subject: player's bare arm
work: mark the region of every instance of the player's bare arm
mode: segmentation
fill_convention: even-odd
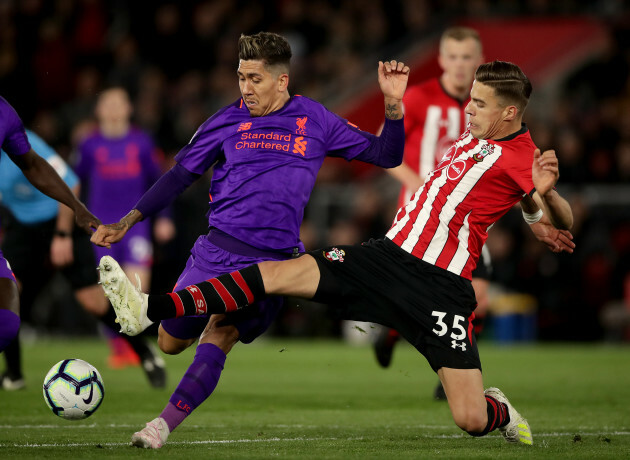
[[[383,62],[379,60],[378,75],[378,82],[385,99],[385,116],[389,119],[396,120],[403,118],[402,99],[405,92],[407,85],[410,69],[402,62],[394,60]]]
[[[570,206],[567,201],[558,194],[554,187],[559,177],[558,161],[554,150],[547,150],[541,154],[540,149],[536,149],[534,153],[534,160],[532,166],[532,178],[536,191],[533,197],[537,204],[548,217],[552,225],[557,229],[568,230],[573,226],[573,215]]]
[[[22,171],[25,176],[38,190],[56,200],[66,205],[74,211],[75,220],[78,226],[88,233],[92,233],[92,230],[101,224],[100,220],[89,211],[85,206],[75,195],[50,164],[31,149],[30,151],[23,155],[9,155],[12,160]]]
[[[414,192],[423,185],[424,181],[420,178],[419,174],[403,162],[402,164],[394,168],[386,169],[387,172],[400,182],[409,190]]]
[[[110,248],[112,243],[117,243],[123,238],[129,229],[143,218],[142,213],[135,209],[133,209],[117,223],[102,225],[99,226],[91,238],[91,242],[99,246]]]
[[[528,194],[521,200],[520,205],[522,209],[523,215],[531,230],[538,240],[546,244],[549,249],[554,253],[565,252],[572,253],[575,247],[573,240],[573,236],[569,230],[560,230],[554,227],[550,221],[533,199]]]

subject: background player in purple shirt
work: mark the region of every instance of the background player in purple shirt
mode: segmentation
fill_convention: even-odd
[[[75,170],[81,181],[86,203],[106,222],[116,221],[126,214],[128,210],[153,184],[162,174],[157,148],[149,135],[132,124],[131,119],[133,109],[127,91],[121,87],[112,87],[103,91],[99,96],[95,107],[98,129],[82,141],[78,149],[78,158]],[[110,255],[118,260],[127,274],[138,274],[142,286],[149,287],[153,253],[151,220],[145,220],[132,228],[124,242],[110,249],[94,246],[98,260],[104,255]],[[167,383],[163,359],[140,338],[129,341],[132,347],[114,331],[106,331],[112,350],[109,362],[112,367],[117,368],[138,363],[138,357],[152,385],[161,388]],[[156,219],[155,226],[158,242],[164,242],[174,236],[174,226],[170,218],[163,215]],[[101,318],[106,318],[113,327],[113,313],[107,301],[100,311],[92,312]]]
[[[404,142],[404,128],[400,103],[407,84],[409,68],[399,61],[379,63],[378,80],[385,99],[386,121],[380,137],[362,131],[307,97],[291,96],[288,91],[291,50],[287,40],[276,34],[262,32],[251,36],[242,35],[239,41],[239,66],[237,72],[242,98],[219,111],[201,126],[187,145],[176,155],[176,163],[119,223],[99,227],[91,241],[107,247],[119,240],[138,222],[156,212],[212,166],[213,174],[210,190],[209,233],[199,237],[177,285],[184,286],[244,267],[258,261],[287,259],[305,250],[299,239],[299,230],[305,208],[324,158],[328,156],[356,159],[384,167],[393,167],[401,164]],[[277,315],[282,305],[282,299],[277,297],[264,300],[254,313],[230,317],[229,323],[222,315],[184,317],[161,322],[159,333],[159,347],[166,353],[179,353],[189,346],[202,334],[205,343],[198,345],[194,360],[160,416],[147,424],[146,428],[132,436],[132,443],[138,447],[159,448],[166,441],[168,434],[214,391],[228,353],[238,340],[248,344],[265,331]]]
[[[22,171],[28,180],[39,190],[49,196],[65,204],[74,211],[77,224],[87,232],[98,226],[100,222],[77,198],[48,162],[39,156],[31,147],[28,141],[23,123],[13,108],[4,98],[0,97],[0,145],[10,158]],[[19,316],[19,292],[13,274],[7,261],[0,251],[0,352],[16,337],[19,330],[20,321]]]

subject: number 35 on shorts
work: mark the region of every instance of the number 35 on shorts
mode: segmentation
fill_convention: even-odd
[[[437,326],[431,331],[439,337],[443,337],[450,332],[449,336],[452,340],[452,348],[456,348],[458,347],[465,351],[466,347],[465,343],[457,343],[461,341],[465,341],[468,337],[469,331],[471,324],[464,316],[458,315],[453,315],[452,324],[448,325],[448,321],[445,321],[446,312],[436,311],[432,311],[431,315],[436,318],[435,325]],[[470,342],[470,338],[466,341]]]

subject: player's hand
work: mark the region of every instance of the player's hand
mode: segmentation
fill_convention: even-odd
[[[558,160],[554,150],[547,150],[541,154],[540,149],[536,149],[534,153],[534,158],[532,166],[532,179],[537,192],[541,197],[547,194],[555,185],[559,177]]]
[[[78,226],[84,230],[87,234],[92,234],[94,230],[100,225],[101,225],[101,221],[96,217],[82,204],[74,210],[75,214],[75,219]]]
[[[534,224],[530,224],[530,228],[538,240],[546,244],[551,251],[555,253],[566,252],[572,254],[576,246],[573,241],[573,235],[567,230],[558,230],[550,223],[542,220]]]
[[[51,243],[50,254],[51,262],[53,266],[59,268],[67,266],[73,263],[73,239],[69,236],[54,236]]]
[[[396,100],[401,101],[406,89],[410,72],[410,68],[403,63],[395,60],[383,62],[379,60],[378,71],[378,80],[380,88],[385,98],[390,98]]]
[[[130,227],[124,223],[119,222],[117,223],[104,225],[100,224],[91,237],[91,242],[98,246],[109,248],[111,248],[111,244],[119,242],[125,235]]]

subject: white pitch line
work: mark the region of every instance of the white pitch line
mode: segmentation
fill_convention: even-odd
[[[0,429],[68,429],[68,424],[45,424],[35,425],[23,424],[21,425],[0,425]],[[91,429],[96,428],[137,428],[142,424],[101,424],[94,423],[90,424],[77,424],[72,426],[73,429],[87,428]],[[321,425],[287,424],[267,424],[264,428],[289,429],[320,429]],[[409,429],[424,429],[449,430],[453,428],[453,425],[407,425],[402,427],[397,425],[396,429],[404,428]],[[185,424],[186,428],[201,428],[206,429],[221,428],[225,428],[229,425],[221,424],[195,425],[189,424]],[[331,425],[327,424],[325,428],[336,429],[347,428],[347,425]],[[393,426],[386,425],[382,428],[392,428]]]
[[[274,438],[256,439],[216,440],[182,441],[169,442],[168,445],[210,445],[229,444],[252,443],[302,442],[309,441],[315,442],[322,441],[362,441],[367,438],[361,437],[310,437],[284,438],[272,437]],[[94,447],[96,444],[104,447],[112,447],[129,446],[129,443],[46,443],[42,444],[28,443],[24,444],[12,443],[4,443],[0,442],[0,447],[29,448],[42,448],[59,447],[63,448],[72,447]],[[612,432],[579,433],[580,436],[626,436],[630,435],[630,431],[616,431]],[[470,437],[466,434],[439,435],[421,435],[420,438],[439,439],[452,439],[465,438]],[[554,437],[573,436],[578,433],[573,432],[567,432],[563,433],[534,433],[534,440],[538,437]],[[476,438],[476,440],[495,440],[499,437],[492,435],[487,437]]]

